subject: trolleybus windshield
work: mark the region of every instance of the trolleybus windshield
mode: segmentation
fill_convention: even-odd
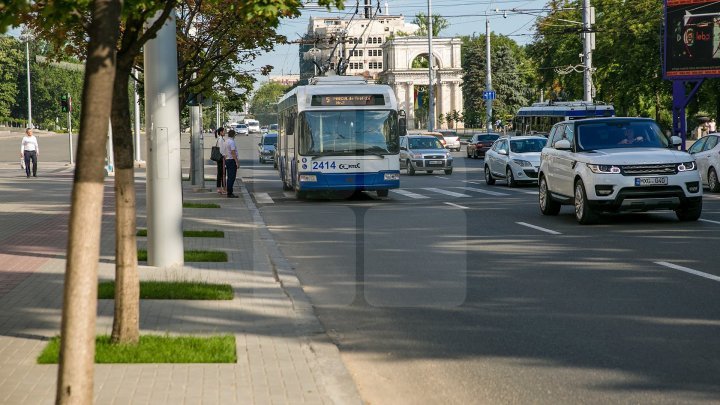
[[[306,111],[299,114],[300,126],[299,142],[301,155],[374,155],[397,154],[399,150],[399,133],[397,112],[389,110],[345,110],[341,111]]]

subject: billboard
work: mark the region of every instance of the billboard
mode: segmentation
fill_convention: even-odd
[[[664,78],[671,79],[720,77],[720,2],[703,0],[666,0],[665,19],[665,49]]]

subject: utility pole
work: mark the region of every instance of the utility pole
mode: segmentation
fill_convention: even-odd
[[[184,263],[182,224],[182,197],[179,112],[177,62],[176,19],[173,11],[155,37],[144,46],[146,127],[147,145],[147,185],[148,265],[164,268],[181,268]],[[163,13],[159,11],[145,23],[147,28]]]
[[[583,76],[584,96],[584,101],[588,102],[592,102],[593,98],[592,71],[592,52],[594,48],[594,32],[592,32],[592,26],[594,23],[594,10],[590,5],[590,0],[583,0],[583,54],[584,72]]]
[[[191,134],[191,184],[203,188],[204,186],[204,138],[201,125],[201,115],[200,94],[195,94],[195,102],[199,105],[190,106]]]
[[[433,30],[432,19],[431,0],[428,0],[428,41],[428,47],[429,51],[428,56],[429,81],[428,92],[429,99],[428,106],[428,131],[433,131],[435,126],[435,118],[434,114],[435,108],[433,82],[434,84],[433,69],[433,50],[432,46]]]
[[[489,19],[486,18],[486,85],[486,89],[488,93],[492,91],[492,78],[491,71],[492,73],[491,62],[490,34],[490,26]],[[488,132],[492,131],[493,128],[492,123],[492,106],[493,100],[489,96],[486,100],[486,127]]]

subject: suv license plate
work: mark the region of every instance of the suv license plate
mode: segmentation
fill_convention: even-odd
[[[443,161],[439,160],[430,160],[428,163],[428,164],[433,165],[442,165],[443,163]]]
[[[647,186],[664,185],[668,185],[668,177],[636,177],[635,180],[635,186]]]

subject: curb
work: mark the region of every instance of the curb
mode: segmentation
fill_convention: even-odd
[[[315,365],[321,380],[320,384],[323,388],[328,399],[335,404],[363,404],[355,383],[340,356],[340,352],[336,345],[331,339],[316,314],[309,298],[304,291],[295,271],[284,256],[272,235],[247,189],[241,181],[240,191],[246,206],[251,215],[268,255],[274,276],[287,296],[291,300],[292,306],[299,316],[298,325],[307,340],[307,344],[304,348],[315,360]]]

